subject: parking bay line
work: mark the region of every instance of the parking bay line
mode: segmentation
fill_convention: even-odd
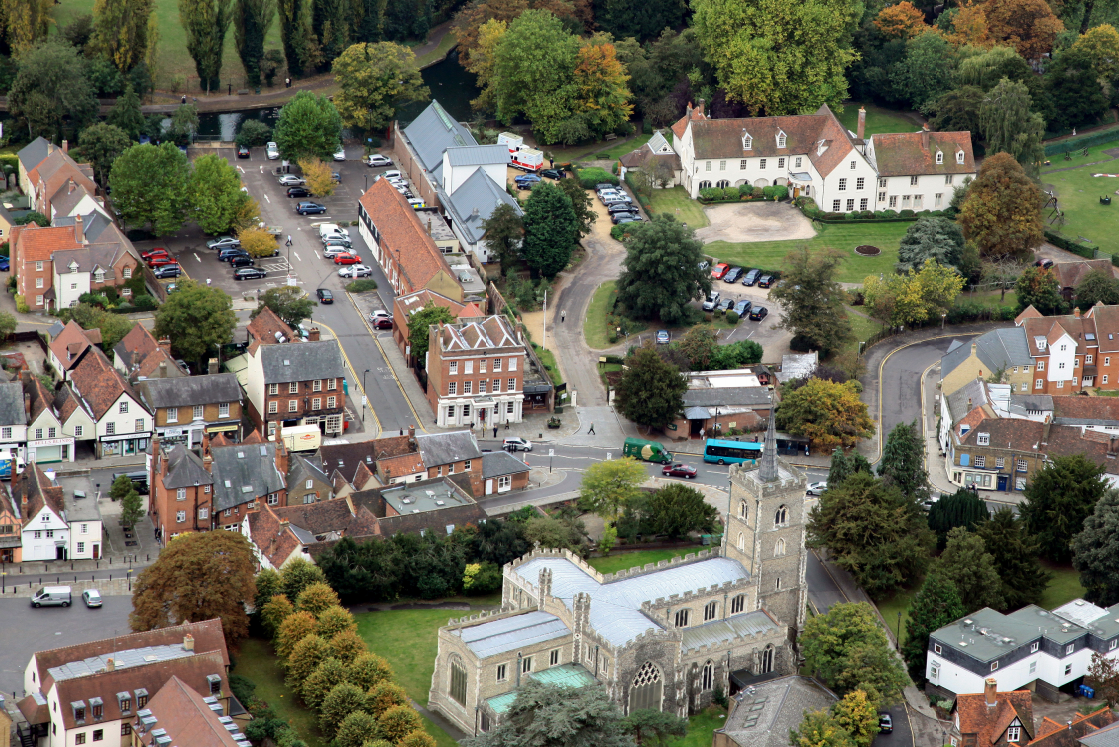
[[[293,251],[292,254],[295,256],[298,261],[302,261],[298,253]]]

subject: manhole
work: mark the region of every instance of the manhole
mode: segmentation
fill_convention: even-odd
[[[876,256],[881,254],[881,249],[877,247],[869,245],[861,245],[856,247],[854,251],[862,256]]]

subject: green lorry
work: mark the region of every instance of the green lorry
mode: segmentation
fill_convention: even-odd
[[[673,455],[663,445],[658,442],[635,438],[627,438],[624,444],[623,455],[642,460],[664,464],[672,463]]]

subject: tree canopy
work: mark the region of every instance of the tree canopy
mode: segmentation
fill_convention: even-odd
[[[899,270],[918,270],[924,265],[926,260],[934,259],[941,265],[958,267],[965,244],[962,229],[956,222],[946,218],[934,218],[924,217],[911,224],[901,242],[899,250]]]
[[[516,691],[516,696],[501,723],[487,732],[462,741],[463,747],[632,747],[633,743],[620,709],[600,684],[573,689],[527,679]]]
[[[1004,599],[1001,593],[1001,582],[992,556],[986,552],[986,545],[982,538],[962,527],[955,527],[949,531],[945,549],[937,563],[937,573],[954,584],[966,613],[970,613],[985,607],[1000,609],[1004,607]]]
[[[442,323],[449,323],[455,321],[453,316],[448,308],[429,303],[428,305],[411,315],[408,321],[410,354],[422,368],[426,366],[426,356],[430,341],[430,326]]]
[[[1038,539],[1041,556],[1055,562],[1066,562],[1072,557],[1071,540],[1083,530],[1085,521],[1107,490],[1107,483],[1103,476],[1103,468],[1087,460],[1082,454],[1070,456],[1060,456],[1035,473],[1023,493],[1025,500],[1019,507],[1019,512],[1028,531]]]
[[[206,154],[194,159],[189,188],[193,219],[206,234],[215,235],[227,232],[233,225],[241,205],[249,196],[241,190],[241,179],[236,169],[226,158],[213,154]]]
[[[219,288],[205,286],[191,280],[178,283],[179,287],[156,311],[154,332],[157,337],[171,338],[173,351],[188,362],[198,363],[216,347],[230,342],[238,320],[232,310],[232,298]]]
[[[1084,519],[1082,530],[1072,538],[1073,565],[1080,573],[1081,584],[1085,587],[1087,599],[1097,605],[1107,607],[1119,602],[1119,491],[1110,488],[1096,503],[1091,514]]]
[[[870,605],[866,603],[834,604],[826,614],[813,616],[808,619],[799,640],[804,661],[804,668],[820,677],[833,691],[842,696],[861,689],[875,706],[894,702],[900,695],[908,681],[901,663],[894,654],[891,646]]]
[[[629,316],[640,319],[658,319],[667,324],[678,324],[687,319],[690,302],[704,298],[711,289],[712,282],[708,271],[698,269],[704,255],[702,243],[695,238],[693,229],[675,220],[674,216],[659,212],[651,222],[641,225],[625,243],[626,253],[621,274],[617,282],[618,301],[624,305]]]
[[[324,160],[331,158],[341,144],[342,119],[334,104],[322,95],[301,89],[282,107],[274,131],[274,137],[281,155],[285,159],[293,162],[305,157],[317,157]]]
[[[25,122],[30,136],[42,135],[56,142],[60,137],[65,119],[78,130],[97,119],[99,107],[95,94],[86,74],[87,63],[72,46],[58,38],[51,38],[35,45],[21,55],[18,70],[8,95],[8,101],[11,114]]]
[[[627,367],[616,387],[615,406],[624,417],[640,425],[657,428],[663,428],[683,412],[683,395],[687,389],[687,380],[675,366],[663,360],[650,343],[638,349],[627,361]]]
[[[578,502],[581,510],[594,513],[609,521],[616,521],[621,512],[638,493],[638,486],[648,478],[642,463],[631,457],[594,462],[586,471],[582,480]]]
[[[276,288],[271,288],[260,294],[258,307],[252,312],[251,319],[255,319],[258,314],[266,308],[273,312],[290,327],[297,328],[303,320],[311,318],[316,303],[310,296],[298,288],[287,286]]]
[[[1028,177],[1014,157],[1007,153],[996,153],[983,161],[977,177],[970,187],[961,208],[959,219],[966,238],[975,242],[984,258],[1028,257],[1032,248],[1040,245],[1043,239],[1041,215],[1042,195],[1039,187]]]
[[[909,675],[915,683],[923,682],[926,669],[929,637],[935,631],[958,620],[967,614],[953,583],[934,568],[928,575],[912,602],[905,628],[906,637],[900,651],[907,664]]]
[[[836,251],[811,251],[804,245],[785,256],[783,282],[770,289],[770,295],[781,307],[781,327],[793,333],[795,340],[800,340],[810,348],[825,354],[840,348],[853,337],[844,307],[846,295],[835,278],[843,257]]]
[[[361,43],[351,45],[334,60],[332,71],[340,89],[333,99],[344,125],[369,133],[382,131],[390,125],[398,105],[408,102],[428,99],[430,93],[421,76],[412,49],[392,42],[383,41],[375,44]]]
[[[787,385],[783,388],[781,402],[777,410],[776,417],[778,427],[792,434],[808,437],[815,448],[829,450],[839,446],[847,448],[855,445],[860,438],[867,438],[874,434],[874,422],[869,416],[866,405],[859,397],[857,382],[838,383],[813,377],[802,386],[794,388]]]
[[[113,197],[113,206],[124,225],[150,229],[157,237],[175,233],[183,225],[190,200],[190,168],[185,155],[173,143],[164,143],[157,146],[149,143],[133,145],[121,153],[112,164],[109,181]]]
[[[533,272],[549,279],[553,278],[568,265],[576,240],[577,223],[571,200],[559,186],[546,182],[537,184],[525,204],[523,218],[524,236],[522,246],[522,254]]]
[[[1001,593],[1006,609],[1017,609],[1029,604],[1039,604],[1053,575],[1040,565],[1037,540],[1028,534],[1022,520],[1008,507],[1002,507],[987,520],[978,524],[973,531],[985,542],[986,552],[990,554],[1000,581]]]

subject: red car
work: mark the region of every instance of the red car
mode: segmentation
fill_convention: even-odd
[[[711,275],[712,279],[722,279],[730,269],[730,265],[727,263],[718,263],[712,268]]]
[[[376,329],[393,329],[393,318],[390,316],[379,316],[372,322],[372,326]]]
[[[164,255],[157,255],[148,259],[147,262],[150,267],[155,268],[166,265],[178,264],[174,258]]]
[[[353,254],[347,254],[343,253],[334,257],[334,263],[341,265],[351,265],[360,263],[360,257]]]
[[[677,477],[682,477],[690,479],[694,479],[697,475],[697,470],[689,465],[678,463],[679,464],[665,465],[662,469],[662,475]]]
[[[154,257],[163,257],[170,256],[166,249],[160,248],[154,248],[152,249],[141,252],[141,258],[146,261]]]

